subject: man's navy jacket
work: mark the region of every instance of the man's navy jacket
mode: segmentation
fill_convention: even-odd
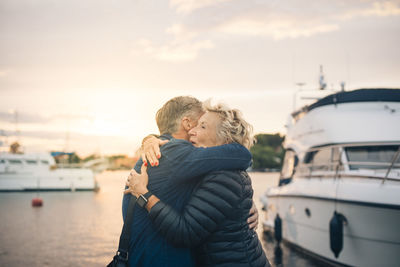
[[[213,147],[205,148],[198,148],[193,146],[190,142],[179,139],[175,139],[168,135],[163,135],[162,138],[171,140],[161,147],[161,156],[158,167],[152,167],[148,168],[149,180],[148,189],[165,203],[169,205],[177,211],[181,212],[188,201],[192,192],[201,178],[206,174],[212,171],[223,170],[245,170],[251,165],[251,153],[244,147],[236,143]],[[167,242],[156,230],[149,218],[146,210],[137,205],[135,206],[134,217],[131,229],[131,235],[129,251],[129,266],[161,266],[165,267],[172,266],[194,266],[194,262],[189,248],[183,248],[175,247]],[[124,221],[126,216],[128,206],[131,195],[127,194],[123,198],[122,208]],[[140,159],[135,166],[135,170],[139,173],[142,163]]]

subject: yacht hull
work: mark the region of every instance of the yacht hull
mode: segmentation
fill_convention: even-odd
[[[38,173],[33,172],[17,173],[0,173],[0,191],[4,192],[7,191],[65,191],[95,190],[96,186],[93,173],[90,169],[57,169],[48,172]]]
[[[398,228],[400,221],[400,206],[388,203],[373,203],[366,201],[356,201],[349,199],[334,199],[328,194],[316,196],[307,194],[285,192],[278,194],[267,195],[268,214],[263,224],[264,230],[274,230],[274,218],[278,213],[282,220],[282,236],[284,240],[331,262],[355,266],[396,266],[400,261],[400,232]],[[343,229],[343,248],[336,259],[330,247],[329,225],[335,211],[343,215],[346,219]],[[388,194],[394,193],[394,190],[388,190]],[[397,197],[392,195],[392,199]],[[381,185],[376,183],[377,187]]]

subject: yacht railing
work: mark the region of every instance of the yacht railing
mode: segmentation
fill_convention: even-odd
[[[296,171],[298,177],[309,178],[323,177],[338,178],[344,176],[361,177],[365,178],[382,179],[382,185],[387,180],[400,180],[400,145],[395,151],[393,156],[388,161],[349,161],[347,157],[346,150],[341,146],[331,146],[331,148],[338,147],[340,148],[338,156],[332,156],[331,161],[319,162],[316,164],[312,159],[310,163],[300,163]],[[311,152],[320,150],[322,148],[315,148],[308,151]],[[331,153],[335,153],[333,149]],[[365,144],[361,145],[365,147]],[[351,147],[355,147],[352,144]]]
[[[322,178],[320,177],[339,178],[345,176],[352,176],[383,179],[382,182],[383,184],[387,179],[394,180],[400,180],[400,163],[395,163],[398,157],[400,157],[400,153],[398,153],[396,158],[391,162],[369,162],[355,161],[343,163],[339,162],[335,162],[324,164],[314,165],[316,164],[301,164],[298,168],[298,176],[308,178]],[[357,169],[353,169],[349,166],[357,166]],[[398,175],[394,175],[395,171],[397,171]],[[389,174],[393,173],[393,175]]]
[[[354,165],[363,166],[380,167],[389,167],[393,165],[394,166],[400,166],[400,163],[393,164],[390,162],[373,162],[367,161],[369,162],[361,161],[350,161],[345,164],[350,166]]]
[[[63,168],[61,169],[70,168],[86,168],[82,165],[84,164],[78,163],[65,164],[63,163],[59,163],[55,165],[58,168]]]

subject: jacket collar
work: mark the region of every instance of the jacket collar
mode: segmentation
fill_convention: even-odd
[[[168,134],[162,134],[161,136],[160,134],[160,139],[166,140],[170,140],[173,139],[172,135]]]

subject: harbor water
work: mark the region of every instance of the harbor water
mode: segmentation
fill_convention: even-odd
[[[122,190],[129,171],[116,171],[114,172],[104,172],[96,177],[102,189],[98,192],[28,192],[0,193],[0,266],[106,266],[113,256],[118,246],[118,241],[122,225],[121,204],[123,195]],[[268,187],[277,185],[278,173],[250,173],[254,190],[254,199],[259,210],[260,218],[260,224],[257,231],[267,256],[273,266],[322,266],[320,263],[282,244],[277,248],[273,239],[263,233],[261,223],[263,217],[259,197]],[[31,200],[39,195],[43,200],[43,207],[31,207]]]

